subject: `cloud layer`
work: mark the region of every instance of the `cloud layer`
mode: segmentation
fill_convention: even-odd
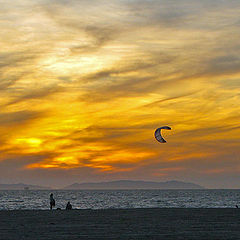
[[[1,182],[25,181],[59,186],[76,181],[80,182],[116,179],[126,179],[159,180],[176,179],[196,182],[211,187],[239,187],[239,143],[240,81],[239,64],[240,48],[239,41],[240,3],[234,0],[226,1],[203,0],[163,1],[120,0],[116,1],[82,1],[14,0],[9,4],[0,0],[1,7],[0,32],[0,108],[0,152]],[[153,137],[154,129],[162,125],[169,125],[174,130],[166,132],[168,144],[158,144]]]

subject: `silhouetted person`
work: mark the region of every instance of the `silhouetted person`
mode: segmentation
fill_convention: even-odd
[[[50,207],[51,211],[52,209],[55,205],[55,201],[53,197],[53,195],[51,192],[50,197]]]
[[[72,210],[72,206],[69,201],[66,206],[66,210]]]
[[[237,208],[239,208],[237,204],[236,207]]]

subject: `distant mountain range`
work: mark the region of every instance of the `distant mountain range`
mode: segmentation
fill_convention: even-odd
[[[20,183],[16,184],[0,184],[0,190],[37,190],[50,189],[49,187],[45,187],[36,185],[31,185]]]
[[[87,189],[203,189],[205,188],[201,186],[193,183],[190,183],[178,181],[155,182],[145,181],[136,181],[124,180],[121,180],[117,181],[104,182],[96,183],[84,183],[78,184],[80,183],[75,183],[71,185],[65,187],[64,189],[68,190]]]
[[[90,189],[94,190],[103,189],[158,189],[205,189],[202,186],[192,183],[185,182],[179,181],[153,182],[151,181],[138,181],[124,180],[120,180],[118,181],[100,182],[98,183],[94,182],[80,183],[75,183],[65,187],[65,188],[62,189],[69,190],[79,190]],[[42,186],[25,184],[21,183],[17,183],[19,184],[0,184],[0,190],[47,190],[51,189],[50,187],[46,187]]]

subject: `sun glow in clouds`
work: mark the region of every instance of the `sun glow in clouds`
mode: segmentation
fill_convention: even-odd
[[[47,176],[49,172],[64,172],[69,179],[84,176],[90,179],[112,179],[125,178],[157,180],[162,179],[198,180],[204,183],[211,173],[224,180],[224,174],[231,175],[231,171],[224,171],[225,167],[230,165],[231,169],[240,169],[236,156],[240,155],[239,145],[240,81],[239,65],[240,59],[239,39],[240,3],[233,1],[138,1],[94,1],[48,1],[38,0],[33,2],[25,0],[21,1],[13,0],[11,4],[1,1],[0,40],[1,45],[0,56],[0,136],[1,165],[8,163],[8,167],[18,177],[28,175],[21,172],[21,168],[28,173],[40,171]],[[168,143],[160,146],[155,140],[153,135],[156,128],[166,125],[173,127],[172,133],[167,133]],[[3,169],[4,179],[9,179]],[[220,173],[213,169],[221,169]]]

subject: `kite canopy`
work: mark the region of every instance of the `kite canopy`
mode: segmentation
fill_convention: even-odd
[[[166,143],[165,139],[162,137],[161,132],[162,129],[169,130],[170,130],[172,129],[168,126],[165,126],[161,127],[157,129],[156,128],[155,135],[156,140],[162,143]]]

